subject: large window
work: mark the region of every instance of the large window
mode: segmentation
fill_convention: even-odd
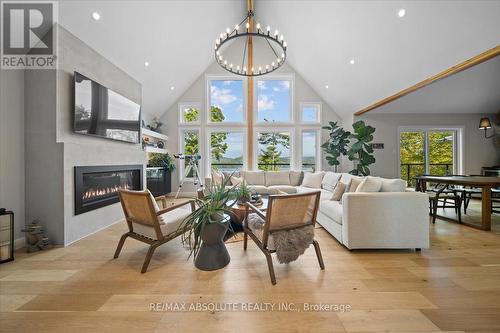
[[[208,79],[208,96],[209,114],[207,118],[208,123],[245,123],[244,92],[243,80],[228,79]]]
[[[245,169],[276,171],[283,170],[298,170],[315,171],[320,170],[320,161],[321,103],[312,101],[298,103],[294,101],[294,74],[278,74],[255,78],[253,85],[254,94],[253,99],[253,127],[252,151],[250,151],[247,139],[247,80],[236,76],[206,75],[206,103],[179,103],[179,133],[180,151],[192,155],[195,151],[203,157],[198,163],[203,166],[203,173],[209,175],[214,169],[230,172]],[[180,162],[179,173],[184,174],[185,162]],[[248,153],[252,154],[252,165],[248,165]],[[301,106],[294,109],[294,105]]]
[[[307,171],[317,171],[319,163],[318,158],[319,154],[318,152],[318,148],[319,130],[303,130],[301,140],[301,166],[302,170]]]
[[[288,123],[292,122],[292,106],[293,102],[292,95],[292,80],[287,78],[285,79],[258,79],[256,82],[257,117],[257,123]]]
[[[400,177],[406,180],[410,186],[415,186],[417,176],[424,174],[428,174],[441,176],[460,173],[461,169],[459,156],[460,154],[461,130],[454,128],[402,128],[399,132],[400,139],[399,146]]]
[[[257,136],[258,146],[257,165],[259,170],[273,171],[286,170],[290,170],[292,163],[291,144],[292,146],[291,137],[291,131],[260,131]]]
[[[211,170],[218,170],[230,172],[236,171],[243,168],[245,159],[244,157],[246,152],[245,137],[245,133],[242,131],[222,131],[216,130],[209,133],[209,138],[210,160]]]

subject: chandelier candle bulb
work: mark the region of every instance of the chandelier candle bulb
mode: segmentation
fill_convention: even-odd
[[[284,39],[283,33],[280,37],[280,41],[283,41]]]
[[[256,28],[257,28],[257,32],[261,32],[260,31],[261,26],[260,23],[257,23]]]
[[[275,30],[274,35],[277,39],[278,34],[279,36],[279,31],[277,30]]]

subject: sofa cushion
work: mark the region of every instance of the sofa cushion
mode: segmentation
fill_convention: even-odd
[[[331,172],[326,172],[323,178],[322,183],[322,188],[333,192],[342,175],[343,174]]]
[[[252,185],[265,185],[265,175],[264,171],[244,171],[243,173],[243,177],[247,184]]]
[[[324,176],[324,172],[317,172],[313,173],[307,172],[304,174],[304,178],[302,182],[302,186],[305,187],[320,189],[321,187],[321,183]]]
[[[319,211],[321,211],[324,215],[328,217],[338,224],[342,224],[343,207],[342,206],[339,201],[327,200],[322,200],[320,203],[319,207]]]
[[[338,182],[332,194],[331,199],[332,200],[336,201],[340,201],[344,193],[346,188],[346,184],[342,183],[343,182]]]
[[[230,177],[231,183],[233,186],[242,184],[243,180],[243,177],[230,176],[232,177]]]
[[[288,171],[265,171],[265,184],[266,186],[279,185],[291,185],[290,182],[290,175]]]
[[[380,192],[405,192],[407,184],[407,182],[401,179],[386,179],[382,178],[382,183],[381,187]]]
[[[297,193],[307,193],[314,192],[319,190],[321,194],[320,196],[320,200],[330,199],[332,194],[332,192],[328,191],[329,190],[310,188],[308,187],[298,186],[300,187],[296,187]]]
[[[353,176],[352,175],[348,189],[348,192],[356,192],[357,187],[360,185],[363,180],[363,177]]]
[[[290,185],[294,186],[298,186],[302,183],[303,177],[303,172],[301,171],[289,171],[290,183]]]
[[[249,185],[249,187],[252,193],[263,194],[274,194],[270,188],[263,185]]]
[[[163,214],[160,216],[162,223],[160,223],[160,227],[162,234],[166,236],[171,234],[175,232],[179,227],[185,218],[191,214],[191,210],[182,208],[178,208]],[[133,227],[133,231],[136,233],[152,239],[157,239],[156,233],[153,227],[137,223],[132,223]]]
[[[363,179],[363,180],[359,185],[356,190],[356,192],[379,192],[381,188],[382,184],[382,179],[378,177],[374,177],[368,176]]]
[[[277,194],[281,194],[278,192],[284,192],[288,194],[298,193],[297,192],[297,188],[293,186],[289,185],[273,185],[268,187],[269,191],[269,192],[273,192]]]

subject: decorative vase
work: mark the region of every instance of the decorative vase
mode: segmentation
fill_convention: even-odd
[[[211,271],[223,268],[230,262],[230,257],[223,241],[223,239],[228,229],[228,223],[207,223],[204,228],[201,237],[202,243],[195,259],[195,267],[201,270],[207,271]]]

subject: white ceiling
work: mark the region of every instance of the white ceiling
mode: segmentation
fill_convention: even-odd
[[[500,1],[310,1],[256,0],[257,21],[283,32],[288,43],[288,61],[341,117],[350,118],[354,112],[412,85],[462,61],[500,44]],[[60,1],[59,20],[62,25],[143,84],[143,107],[145,112],[159,114],[165,112],[191,83],[213,62],[213,41],[225,27],[240,22],[245,12],[243,0],[211,1]],[[93,10],[101,13],[101,21],[91,20]],[[400,8],[406,8],[406,16],[400,19],[396,14]],[[354,66],[349,63],[349,59],[356,59]],[[146,60],[150,62],[150,67],[143,66]],[[172,92],[169,86],[176,86]]]
[[[456,74],[436,82],[401,98],[372,111],[374,113],[477,113],[481,114],[494,113],[500,111],[500,55],[494,58]]]

